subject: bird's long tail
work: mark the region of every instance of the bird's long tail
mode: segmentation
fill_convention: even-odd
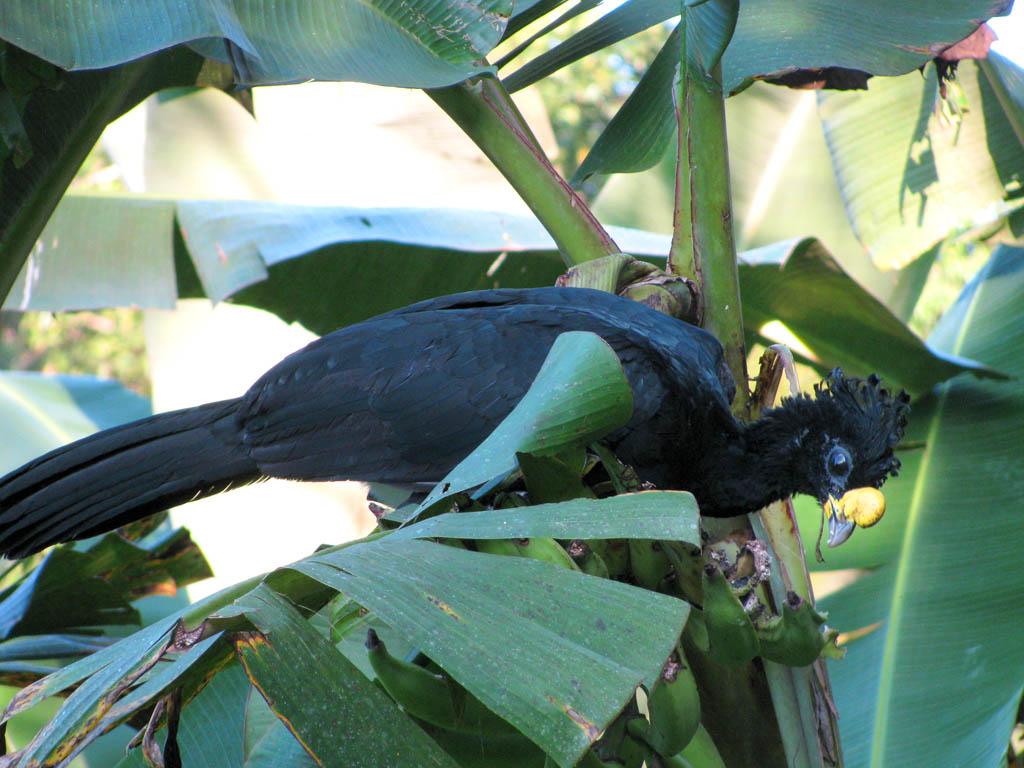
[[[175,505],[259,480],[262,476],[253,460],[246,453],[234,419],[240,400],[228,400],[157,415],[95,434],[57,449],[30,462],[0,480],[0,553],[20,558],[52,544],[84,538],[123,525]]]

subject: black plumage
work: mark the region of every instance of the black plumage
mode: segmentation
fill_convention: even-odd
[[[823,503],[855,486],[879,487],[899,463],[892,454],[906,423],[906,395],[892,397],[873,377],[865,382],[844,379],[836,370],[814,398],[792,397],[747,426],[734,420],[729,408],[735,391],[718,342],[708,333],[631,301],[605,293],[572,287],[474,292],[425,301],[329,334],[281,361],[257,381],[243,397],[157,415],[96,434],[48,453],[0,479],[0,552],[21,557],[54,543],[95,535],[174,505],[269,477],[319,481],[349,479],[407,485],[439,480],[504,418],[527,390],[558,334],[581,329],[601,335],[618,354],[634,394],[632,421],[606,439],[617,454],[657,487],[693,491],[704,515],[727,516],[748,512],[794,493],[808,493]]]

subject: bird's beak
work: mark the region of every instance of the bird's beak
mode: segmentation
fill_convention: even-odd
[[[828,518],[829,533],[827,542],[829,547],[837,547],[846,541],[852,534],[856,527],[870,527],[881,519],[885,511],[885,500],[883,494],[875,488],[867,487],[849,490],[839,500],[830,495],[825,506],[825,512]]]

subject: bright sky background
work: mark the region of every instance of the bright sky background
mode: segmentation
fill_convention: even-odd
[[[1015,4],[1009,16],[992,18],[989,22],[990,27],[995,31],[1000,39],[992,46],[998,53],[1012,60],[1019,66],[1024,67],[1024,1],[1019,0]]]

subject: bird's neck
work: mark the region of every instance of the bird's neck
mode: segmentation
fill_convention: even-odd
[[[793,441],[800,436],[787,434],[783,414],[777,411],[765,415],[757,421],[740,426],[739,430],[699,459],[700,469],[694,493],[698,500],[702,514],[714,517],[726,517],[753,511],[792,494],[799,489],[800,484],[795,474],[795,458],[800,445]]]

